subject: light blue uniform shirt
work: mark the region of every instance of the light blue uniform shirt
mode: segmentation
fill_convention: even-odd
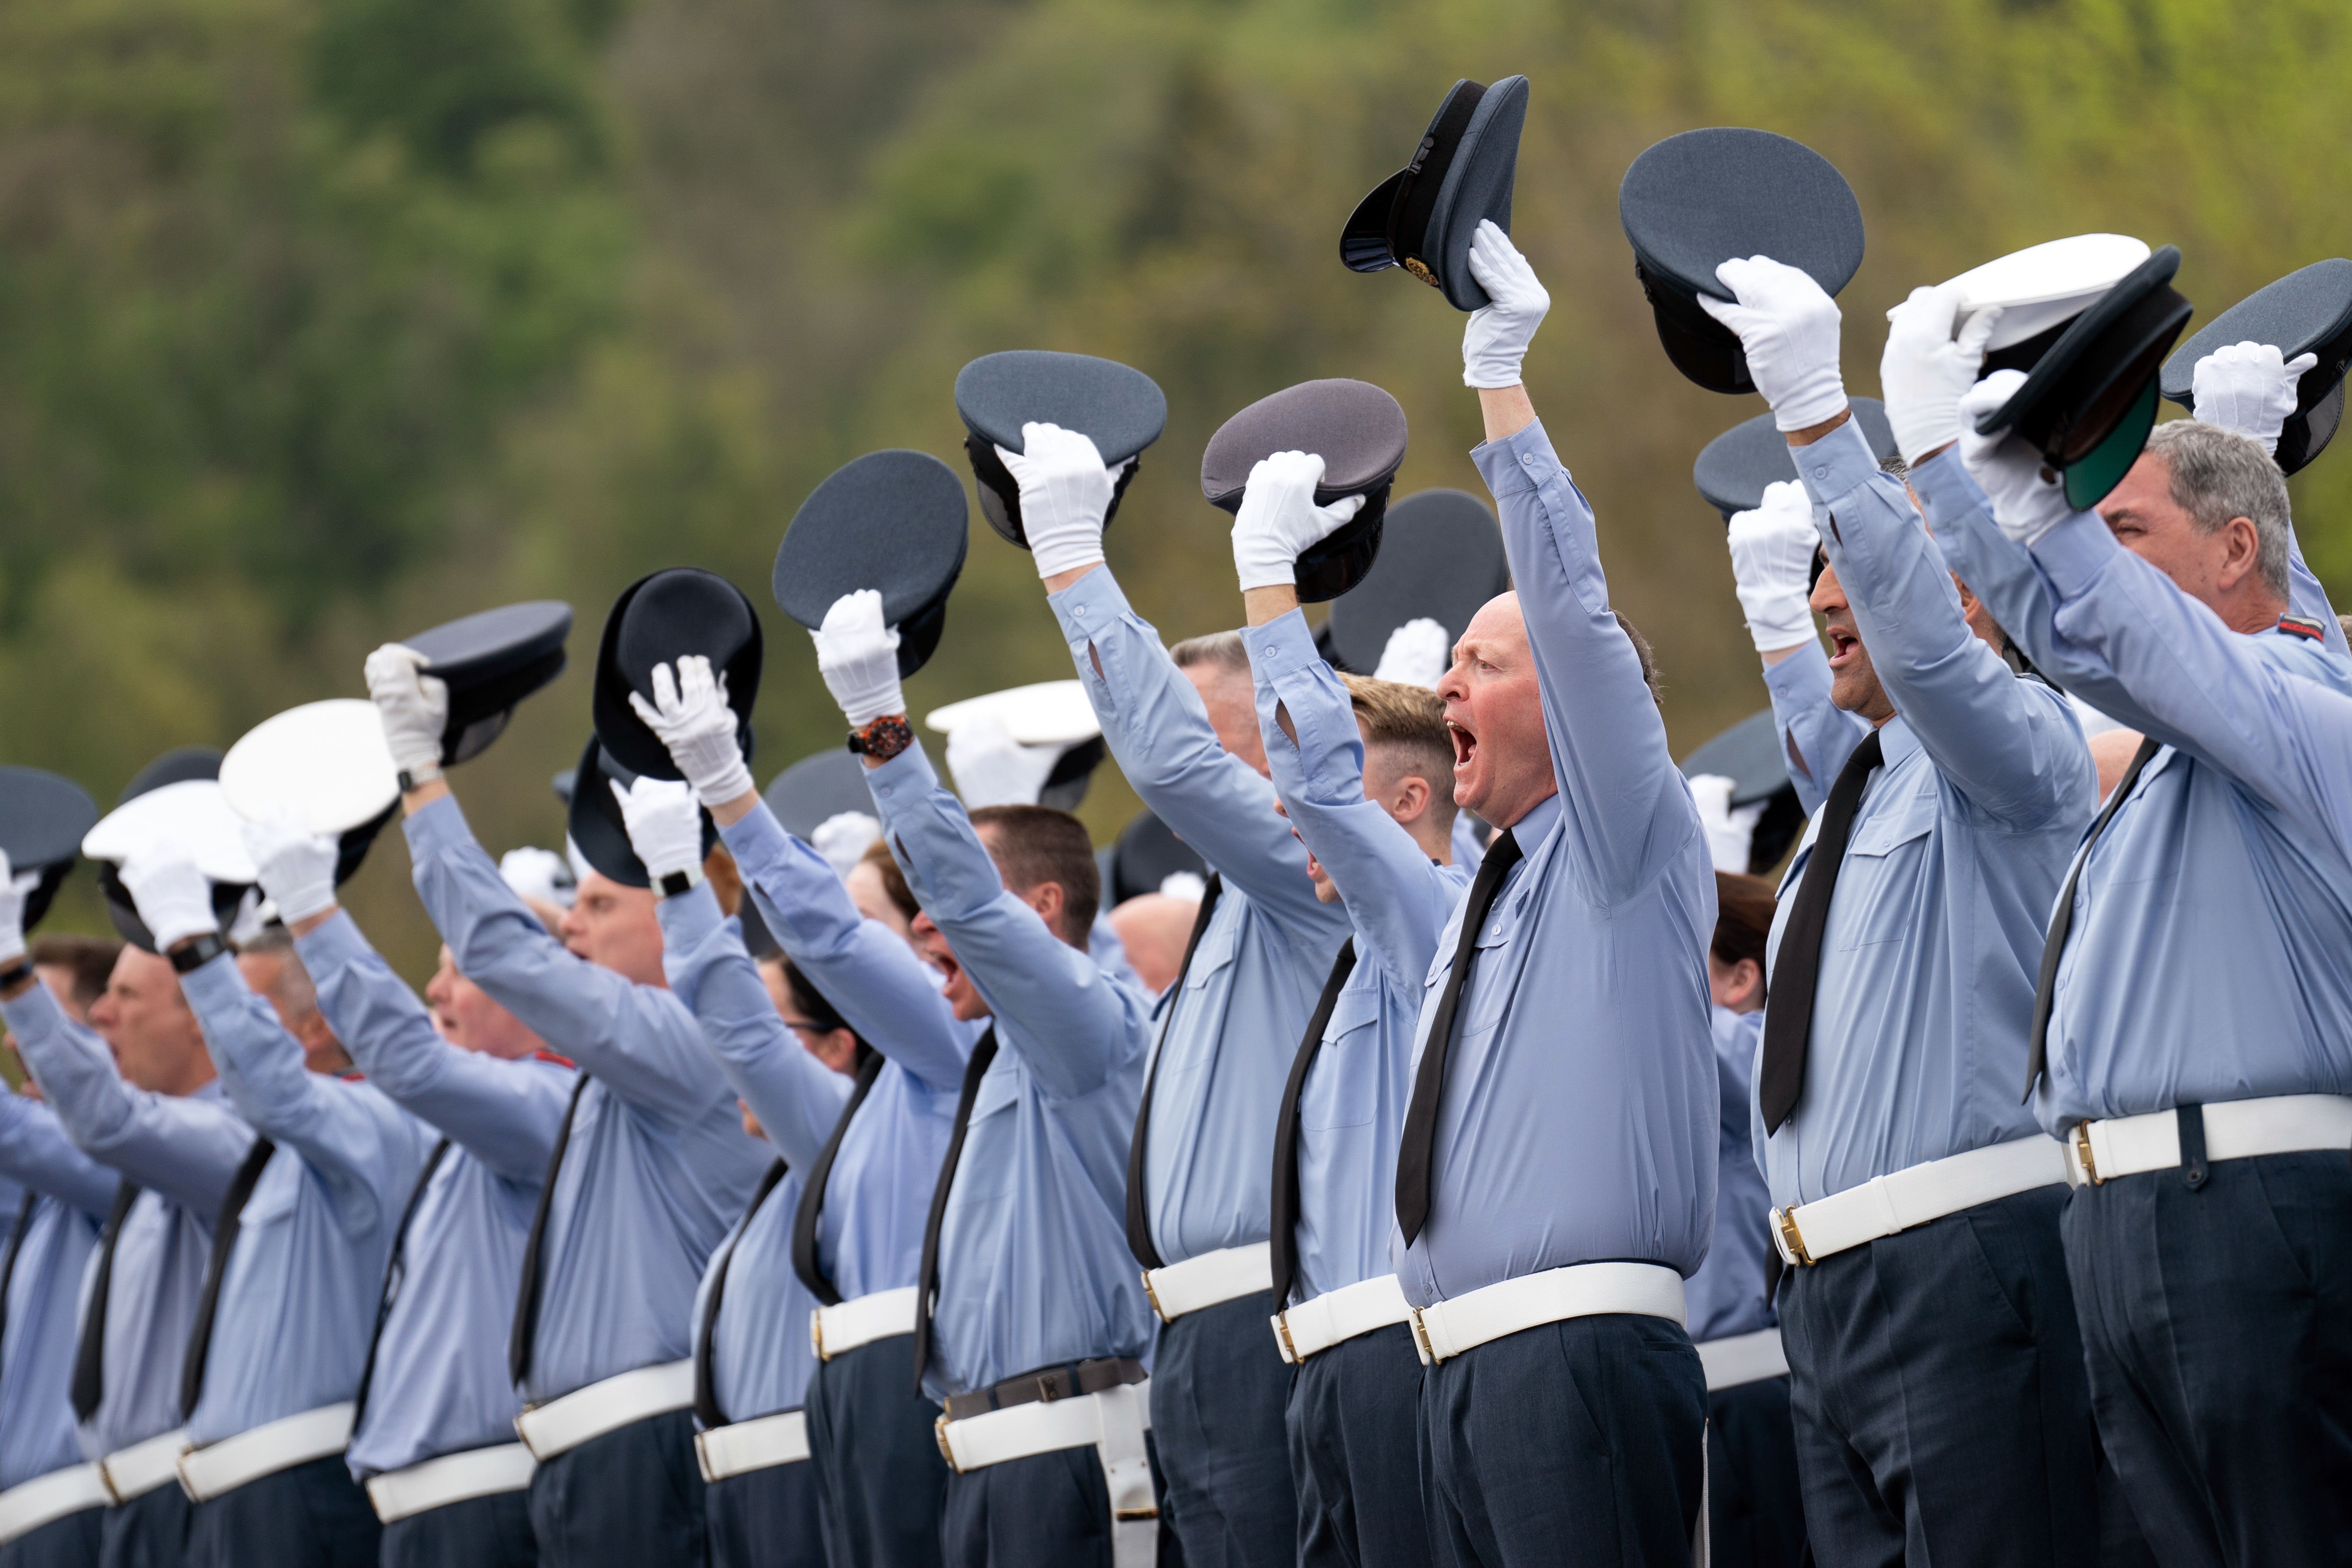
[[[0,1163],[35,1198],[6,1291],[5,1343],[0,1343],[0,1491],[82,1461],[68,1393],[78,1339],[85,1273],[117,1189],[119,1177],[73,1147],[49,1107],[21,1095],[0,1092]],[[23,1205],[22,1196],[0,1222],[0,1248],[5,1248]]]
[[[1301,611],[1243,632],[1255,677],[1257,714],[1275,784],[1298,837],[1329,874],[1354,927],[1357,962],[1337,999],[1301,1092],[1297,1144],[1299,1220],[1296,1229],[1294,1302],[1388,1273],[1397,1149],[1412,1086],[1409,1066],[1426,973],[1434,959],[1439,931],[1469,883],[1467,872],[1434,864],[1410,834],[1363,792],[1364,749],[1349,691],[1317,650]],[[1277,710],[1286,710],[1297,734],[1295,743],[1277,721]]]
[[[762,803],[722,833],[767,927],[798,969],[885,1063],[837,1149],[818,1222],[818,1268],[844,1300],[917,1284],[929,1206],[949,1139],[974,1031],[955,1022],[933,971],[890,929],[863,918],[829,865],[809,846],[788,835]],[[783,1025],[748,961],[738,970],[730,960],[701,979],[694,1004],[708,1039],[736,1087],[796,1171],[811,1170],[840,1112],[851,1082],[819,1064]]]
[[[1809,1203],[1901,1169],[2037,1132],[2022,1097],[2030,1017],[2048,914],[2073,847],[2097,808],[2096,773],[2070,705],[2045,683],[2020,677],[1967,626],[1945,557],[1922,526],[1898,479],[1882,472],[1854,421],[1796,454],[1826,546],[1878,677],[1898,714],[1880,730],[1885,764],[1871,776],[1854,820],[1824,929],[1802,1091],[1795,1110],[1769,1140],[1752,1124],[1774,1204]],[[1780,729],[1799,741],[1813,788],[1825,795],[1869,726],[1852,714],[1842,728],[1827,715],[1832,677],[1816,641],[1766,671]],[[1784,879],[1767,958],[1771,972],[1811,850],[1809,837]]]
[[[216,1079],[188,1096],[165,1096],[135,1088],[120,1078],[110,1049],[95,1033],[70,1019],[43,985],[0,1005],[29,1069],[76,1146],[144,1189],[128,1213],[116,1246],[105,1320],[100,1404],[80,1430],[82,1452],[94,1459],[180,1427],[180,1373],[209,1256],[213,1219],[254,1138],[252,1129],[231,1109]]]
[[[202,1447],[280,1418],[352,1398],[372,1331],[392,1234],[433,1141],[426,1128],[366,1083],[309,1071],[300,1044],[286,1032],[270,1004],[247,987],[232,957],[222,953],[181,978],[228,1097],[249,1124],[278,1145],[244,1208],[223,1277],[200,1397],[186,1424],[191,1441]]]
[[[1536,422],[1511,437],[1472,452],[1493,494],[1528,632],[1559,791],[1510,826],[1525,856],[1502,882],[1460,1004],[1433,1153],[1431,1215],[1410,1250],[1391,1228],[1391,1255],[1406,1300],[1419,1307],[1521,1275],[1598,1259],[1658,1262],[1688,1276],[1701,1264],[1714,1227],[1717,1098],[1706,961],[1717,915],[1713,868],[1695,805],[1669,752],[1664,728],[1633,647],[1611,612],[1591,512]],[[1458,903],[1438,942],[1416,1030],[1415,1069],[1448,975],[1466,903]]]
[[[341,910],[297,942],[328,1021],[373,1087],[451,1141],[414,1213],[402,1249],[402,1272],[382,1331],[367,1409],[345,1458],[356,1479],[406,1468],[429,1458],[513,1441],[513,1420],[521,1406],[508,1373],[507,1342],[530,1224],[575,1075],[571,1068],[540,1057],[509,1060],[460,1048],[437,1034],[426,1008],[376,952],[347,913]]]
[[[1138,992],[1105,974],[1086,952],[1065,943],[1008,889],[957,799],[941,786],[919,744],[866,775],[887,837],[919,904],[939,927],[993,1015],[998,1051],[981,1081],[943,1219],[928,1388],[934,1397],[975,1390],[1041,1367],[1095,1358],[1144,1355],[1155,1322],[1124,1237],[1125,1168],[1148,1045],[1146,1003]]]
[[[1275,1117],[1300,1037],[1349,924],[1344,908],[1316,900],[1304,849],[1277,812],[1273,784],[1221,749],[1196,689],[1169,657],[1155,629],[1133,612],[1107,566],[1099,566],[1050,598],[1110,750],[1139,797],[1223,879],[1221,897],[1184,976],[1160,1003],[1161,1026],[1145,1150],[1144,1182],[1150,1234],[1163,1264],[1266,1239]]]
[[[1453,864],[1466,878],[1475,878],[1476,871],[1483,863],[1485,849],[1479,830],[1466,812],[1457,813],[1451,836]]]
[[[693,1304],[693,1319],[698,1337],[709,1293],[722,1260],[729,1260],[725,1291],[712,1335],[712,1391],[730,1424],[803,1407],[816,1363],[808,1322],[816,1301],[794,1276],[790,1255],[793,1219],[803,1189],[799,1175],[788,1173],[756,1212],[748,1213],[707,1265]]]
[[[2061,522],[2028,552],[1999,532],[1982,494],[1952,452],[1915,469],[1914,480],[1963,575],[2038,668],[2103,710],[2163,744],[2091,851],[2075,889],[2072,931],[2056,979],[2046,1066],[2033,1108],[2043,1128],[2059,1134],[2076,1121],[2249,1098],[2352,1090],[2352,667],[2318,643],[2279,631],[2239,634],[2117,542],[2095,512]],[[2024,1089],[2021,1064],[2010,1095]]]
[[[635,1368],[675,1362],[691,1354],[692,1298],[711,1250],[741,1215],[771,1156],[742,1133],[735,1096],[713,1064],[692,1013],[664,987],[635,984],[569,953],[511,890],[474,838],[453,796],[408,816],[404,825],[420,896],[462,972],[593,1079],[579,1099],[542,1240],[542,1290],[531,1368],[521,1393],[534,1405]]]
[[[1725,1338],[1765,1329],[1777,1321],[1765,1294],[1769,1201],[1750,1134],[1750,1073],[1758,1053],[1764,1014],[1759,1010],[1741,1015],[1716,1005],[1711,1010],[1720,1107],[1717,1144],[1717,1186],[1714,1237],[1704,1264],[1685,1282],[1688,1332],[1695,1342]]]

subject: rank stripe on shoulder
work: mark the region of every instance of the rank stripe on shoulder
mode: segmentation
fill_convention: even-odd
[[[2325,641],[2325,628],[2315,620],[2291,615],[2282,615],[2277,624],[2277,630],[2311,641]]]

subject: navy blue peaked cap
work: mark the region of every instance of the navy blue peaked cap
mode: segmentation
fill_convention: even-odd
[[[2193,372],[2198,362],[2224,346],[2250,341],[2277,347],[2287,361],[2312,352],[2319,362],[2297,382],[2297,406],[2282,429],[2274,458],[2284,473],[2294,474],[2320,454],[2341,424],[2346,371],[2352,366],[2352,259],[2333,258],[2308,265],[2250,295],[2183,342],[2166,362],[2161,377],[2162,395],[2186,407],[2193,407]]]
[[[965,452],[979,485],[980,510],[1001,537],[1025,549],[1027,542],[1020,514],[1018,487],[996,449],[1024,452],[1024,425],[1048,423],[1089,437],[1104,462],[1116,470],[1112,502],[1104,521],[1107,526],[1139,467],[1139,457],[1164,431],[1167,415],[1166,396],[1150,376],[1117,362],[1087,355],[1045,351],[1009,351],[983,356],[965,365],[955,379],[955,402],[967,431]]]
[[[898,668],[902,678],[915,674],[936,650],[943,631],[946,603],[963,565],[969,541],[967,503],[961,481],[948,466],[925,452],[894,448],[864,455],[835,471],[814,490],[799,508],[778,550],[772,580],[775,602],[787,616],[811,631],[820,628],[830,606],[845,595],[871,588],[881,593],[885,623],[899,630]]]
[[[1342,262],[1354,271],[1371,272],[1400,267],[1444,293],[1449,302],[1465,312],[1480,309],[1490,300],[1467,267],[1470,246],[1481,220],[1491,219],[1507,233],[1511,225],[1517,152],[1528,100],[1528,79],[1515,74],[1487,86],[1465,79],[1454,84],[1432,119],[1407,165],[1362,198],[1343,228],[1340,244]]]
[[[1333,602],[1327,626],[1328,657],[1342,670],[1366,675],[1374,673],[1392,632],[1411,620],[1426,617],[1444,626],[1450,643],[1458,641],[1477,609],[1510,587],[1509,568],[1494,513],[1484,501],[1462,490],[1445,489],[1419,491],[1389,508],[1379,556],[1359,585]]]

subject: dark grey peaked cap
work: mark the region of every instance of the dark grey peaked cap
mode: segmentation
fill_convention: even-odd
[[[135,797],[168,784],[206,779],[217,779],[224,752],[212,747],[178,747],[163,753],[141,769],[125,786],[115,803],[118,807]]]
[[[1526,77],[1514,75],[1486,86],[1465,79],[1456,82],[1433,117],[1407,167],[1390,177],[1360,203],[1342,231],[1340,258],[1350,269],[1370,272],[1398,266],[1443,291],[1449,302],[1465,312],[1485,307],[1490,300],[1467,266],[1470,245],[1482,220],[1491,219],[1507,233],[1511,225],[1517,157],[1530,91]]]
[[[898,662],[901,678],[916,673],[935,650],[943,629],[946,601],[961,570],[968,546],[968,508],[961,482],[947,465],[924,452],[893,449],[866,454],[834,472],[802,503],[779,547],[772,577],[775,602],[787,616],[814,632],[833,605],[846,594],[872,588],[881,593],[885,623],[901,632]]]
[[[2161,379],[2163,395],[2185,407],[2193,407],[2193,374],[2197,363],[2223,347],[2248,341],[2274,346],[2289,360],[2307,352],[2316,354],[2319,362],[2297,382],[2297,407],[2283,427],[2275,457],[2284,473],[2295,473],[2323,451],[2342,420],[2345,376],[2352,363],[2352,259],[2332,258],[2309,265],[2272,283],[2231,308],[2181,344],[2165,363]]]
[[[652,573],[624,590],[609,614],[601,636],[592,692],[592,721],[606,757],[633,773],[672,780],[682,777],[667,748],[628,701],[632,693],[652,700],[654,668],[693,654],[708,658],[738,721],[738,744],[747,761],[755,750],[751,721],[758,692],[763,658],[763,631],[751,600],[727,579],[699,568],[679,567]]]
[[[1045,351],[1006,351],[971,361],[959,374],[954,389],[958,411],[967,428],[966,458],[979,483],[982,514],[1002,538],[1026,549],[1027,542],[1020,514],[1019,487],[996,449],[1025,452],[1024,424],[1045,422],[1087,436],[1107,465],[1119,469],[1105,520],[1107,527],[1136,471],[1133,460],[1162,435],[1167,418],[1166,396],[1144,374],[1114,361],[1079,354]]]
[[[1805,816],[1788,772],[1778,725],[1768,708],[1722,731],[1692,752],[1680,764],[1685,778],[1706,774],[1728,777],[1734,782],[1730,805],[1737,807],[1767,803],[1751,836],[1748,871],[1758,874],[1776,865],[1804,826]]]
[[[1379,551],[1390,486],[1406,453],[1408,432],[1403,411],[1391,395],[1371,384],[1345,378],[1305,382],[1262,398],[1234,415],[1211,437],[1202,459],[1202,483],[1205,499],[1228,512],[1238,512],[1251,470],[1257,462],[1276,452],[1297,450],[1323,457],[1326,473],[1313,498],[1319,506],[1359,493],[1368,499],[1351,521],[1297,557],[1296,581],[1300,601],[1313,603],[1337,598],[1363,579]]]
[[[1727,522],[1735,512],[1757,509],[1769,484],[1799,478],[1786,438],[1769,413],[1747,420],[1718,436],[1705,447],[1694,464],[1693,481],[1702,497],[1722,513]],[[1881,401],[1856,396],[1849,404],[1871,449],[1883,464],[1898,450]]]
[[[22,910],[22,931],[29,932],[46,913],[57,891],[79,858],[81,841],[100,817],[94,800],[81,786],[52,772],[16,766],[0,766],[0,848],[6,852],[11,876],[36,874],[39,880],[26,897]]]
[[[843,748],[834,748],[803,758],[779,774],[765,789],[762,798],[785,831],[806,841],[824,822],[844,813],[856,812],[878,818],[878,813],[864,775],[866,771],[858,758]]]
[[[1763,255],[1807,272],[1832,297],[1851,279],[1864,258],[1864,234],[1858,203],[1846,181],[1824,157],[1790,138],[1748,128],[1711,128],[1686,132],[1659,142],[1636,157],[1620,185],[1621,223],[1635,254],[1637,272],[1669,358],[1686,377],[1711,390],[1733,394],[1754,390],[1738,339],[1696,304],[1700,295],[1730,300],[1716,271],[1724,260]]]
[[[1168,876],[1181,871],[1206,878],[1207,868],[1201,857],[1183,842],[1154,814],[1146,808],[1123,827],[1110,852],[1109,904],[1113,906],[1129,899],[1159,891]]]
[[[1450,643],[1459,639],[1476,610],[1510,587],[1509,568],[1494,513],[1483,501],[1466,492],[1449,489],[1420,491],[1389,508],[1380,554],[1363,581],[1334,602],[1327,624],[1330,654],[1338,668],[1362,675],[1373,675],[1392,632],[1411,620],[1427,617],[1444,627]]]
[[[571,605],[558,601],[535,601],[505,605],[467,616],[400,640],[425,658],[425,672],[443,680],[448,690],[449,714],[444,728],[442,766],[452,766],[477,756],[502,733],[518,702],[560,677],[567,663],[566,642],[574,619]]]

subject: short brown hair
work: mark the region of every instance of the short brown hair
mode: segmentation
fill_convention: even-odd
[[[1437,820],[1449,827],[1455,810],[1453,799],[1453,745],[1445,725],[1444,700],[1432,689],[1414,685],[1342,673],[1340,678],[1349,692],[1352,709],[1365,737],[1368,751],[1380,747],[1402,774],[1422,777],[1430,784],[1434,803],[1443,809]]]
[[[1773,884],[1761,877],[1719,871],[1715,872],[1719,912],[1709,951],[1717,960],[1729,967],[1744,959],[1755,962],[1761,975],[1765,968],[1769,939],[1778,902]]]
[[[1655,704],[1663,709],[1663,684],[1651,646],[1631,621],[1621,613],[1612,611],[1636,652],[1643,679]]]
[[[902,869],[891,854],[887,840],[878,838],[860,857],[860,862],[876,867],[890,903],[910,923],[920,910]]]
[[[30,961],[37,968],[55,966],[68,971],[72,1003],[84,1012],[104,994],[123,944],[120,941],[88,935],[60,933],[39,936],[30,943]]]
[[[990,849],[1007,888],[1018,893],[1050,882],[1061,887],[1064,897],[1063,938],[1083,948],[1099,906],[1099,872],[1091,840],[1084,826],[1070,813],[1042,805],[1003,805],[979,808],[970,814],[975,829],[993,830]]]
[[[1170,650],[1171,659],[1181,669],[1197,665],[1209,665],[1229,674],[1250,675],[1251,668],[1246,648],[1239,631],[1225,630],[1184,639],[1172,646]]]

